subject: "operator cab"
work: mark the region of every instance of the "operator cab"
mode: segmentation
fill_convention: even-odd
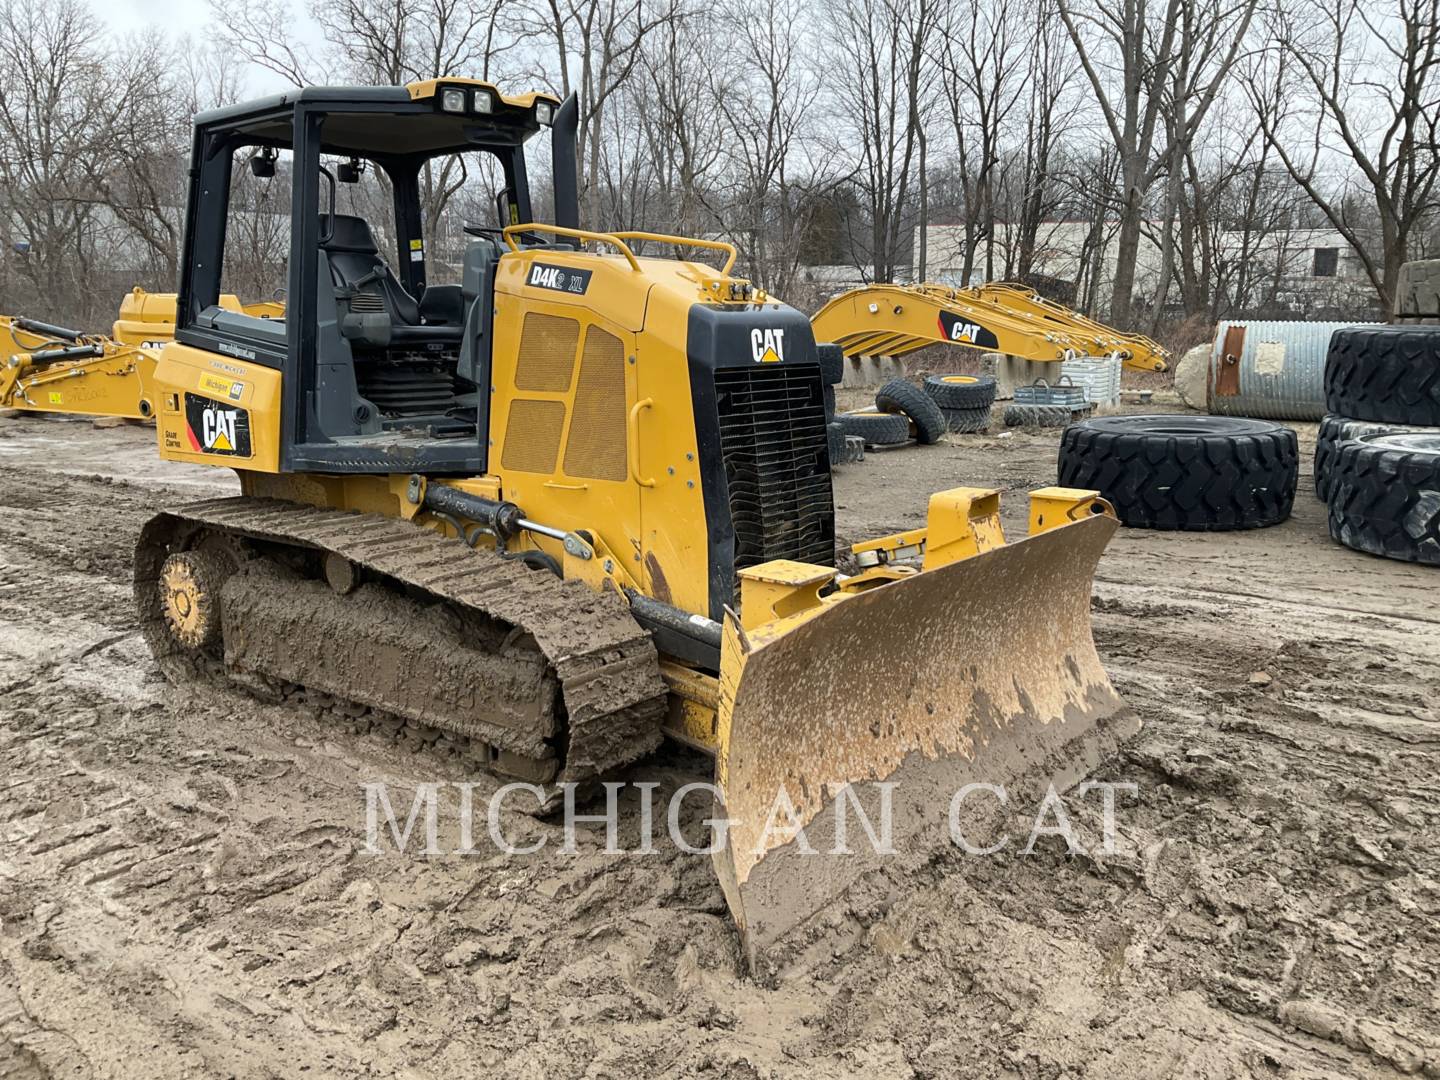
[[[281,467],[296,471],[475,473],[485,471],[494,279],[504,227],[533,220],[523,145],[544,127],[552,127],[556,173],[574,173],[574,105],[540,93],[508,98],[480,80],[446,79],[400,87],[311,88],[197,116],[188,220],[177,307],[176,340],[181,343],[282,371]],[[220,307],[220,296],[229,291],[257,292],[284,282],[284,318],[265,318]],[[573,180],[556,184],[557,224],[571,225],[578,216]]]

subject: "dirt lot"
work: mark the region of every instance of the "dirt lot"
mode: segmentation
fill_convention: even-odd
[[[364,855],[364,782],[460,779],[454,760],[344,731],[299,708],[257,705],[236,693],[168,688],[152,665],[131,615],[128,556],[139,524],[159,506],[230,487],[225,477],[155,463],[148,429],[13,418],[0,428],[0,1077],[514,1076],[519,1077],[1379,1076],[1440,1070],[1440,573],[1357,555],[1329,542],[1304,464],[1294,519],[1269,531],[1209,537],[1122,531],[1101,564],[1094,600],[1096,640],[1117,686],[1147,725],[1104,774],[1139,786],[1119,807],[1120,853],[1065,856],[1057,839],[991,859],[938,852],[907,897],[886,910],[836,908],[834,946],[763,986],[741,975],[734,933],[704,856],[603,857],[591,832],[576,855],[440,857]],[[1023,513],[1023,489],[1054,481],[1055,436],[1019,433],[873,456],[837,476],[842,531],[852,538],[921,522],[926,492],[964,482],[1005,488],[1012,520]],[[672,748],[632,772],[670,787],[707,776],[703,760]],[[543,838],[553,827],[516,815],[503,823],[515,838]],[[1082,834],[1095,836],[1099,804],[1071,803]]]

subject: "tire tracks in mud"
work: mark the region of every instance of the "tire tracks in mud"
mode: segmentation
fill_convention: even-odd
[[[1225,565],[1202,560],[1166,578],[1147,561],[1114,585],[1102,580],[1094,623],[1104,659],[1148,726],[1101,778],[1139,781],[1142,794],[1118,807],[1122,852],[1069,855],[1047,840],[1030,856],[968,861],[944,853],[893,907],[853,905],[830,913],[804,966],[775,988],[740,979],[734,937],[707,860],[663,849],[654,859],[605,857],[589,832],[576,856],[425,858],[363,855],[363,780],[384,779],[406,793],[422,780],[475,779],[444,755],[350,732],[296,706],[258,705],[238,694],[168,688],[130,635],[127,544],[141,522],[168,497],[148,489],[58,476],[55,497],[74,517],[0,516],[0,624],[45,636],[58,610],[101,646],[62,656],[0,692],[0,1073],[126,1072],[143,1060],[147,1075],[393,1075],[407,1068],[486,1075],[847,1076],[1189,1072],[1201,1077],[1286,1071],[1378,1077],[1433,1065],[1440,917],[1436,836],[1440,755],[1429,739],[1440,654],[1428,625],[1369,613],[1338,619],[1320,582],[1336,563],[1322,546],[1293,596],[1277,602],[1232,595]],[[697,761],[666,751],[633,774],[669,790],[705,775]],[[506,811],[502,826],[520,842],[552,835],[552,827]],[[1365,603],[1384,607],[1389,571],[1366,567]],[[1098,835],[1098,807],[1083,800],[1070,808],[1083,836]],[[0,506],[10,499],[34,474],[0,469]],[[61,568],[44,603],[28,578],[48,563]],[[635,806],[621,801],[622,845],[635,841]],[[1414,596],[1414,579],[1399,576],[1397,597]]]

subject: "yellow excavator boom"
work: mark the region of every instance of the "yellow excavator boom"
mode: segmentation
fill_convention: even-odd
[[[154,414],[154,375],[157,351],[100,335],[91,335],[23,318],[0,316],[0,407],[29,411],[147,419]]]
[[[174,336],[177,298],[176,293],[151,293],[137,286],[122,301],[117,319],[113,326],[112,335],[115,341],[130,344],[157,344],[172,340]],[[284,319],[285,304],[277,300],[243,304],[235,294],[225,293],[218,298],[218,305],[221,309],[267,319]]]
[[[22,317],[0,316],[0,407],[26,411],[116,417],[138,420],[153,419],[155,407],[155,370],[159,347],[174,338],[176,293],[151,293],[137,287],[123,299],[110,336],[86,333]],[[274,301],[243,305],[234,294],[221,295],[220,308],[263,318],[284,318],[284,304]]]
[[[1089,357],[1119,356],[1126,367],[1146,371],[1165,371],[1169,353],[1147,336],[1122,332],[1047,299],[1022,284],[992,283],[963,289],[934,284],[908,285],[879,284],[853,290],[829,301],[811,320],[816,340],[839,343],[846,356],[900,356],[932,344],[951,344],[1043,362]]]

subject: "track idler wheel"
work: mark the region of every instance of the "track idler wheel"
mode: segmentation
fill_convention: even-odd
[[[201,549],[173,553],[163,561],[157,583],[161,610],[169,633],[180,647],[198,653],[221,643],[221,588],[234,568],[234,563],[215,551]]]

